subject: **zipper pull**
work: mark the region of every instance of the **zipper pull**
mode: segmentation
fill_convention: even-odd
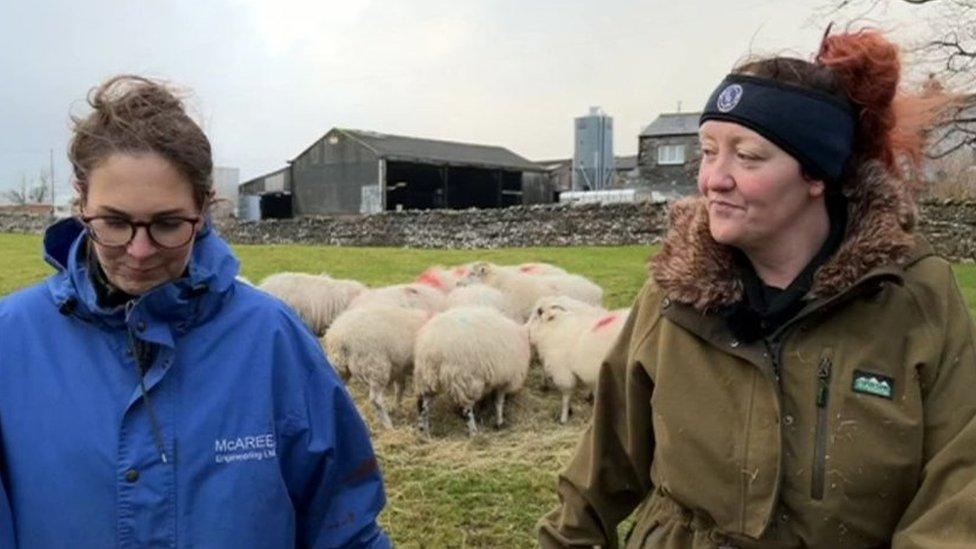
[[[832,365],[830,358],[824,357],[820,363],[818,373],[818,382],[817,407],[822,408],[826,406]]]

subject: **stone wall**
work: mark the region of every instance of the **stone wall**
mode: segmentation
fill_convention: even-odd
[[[552,204],[478,210],[434,210],[391,212],[360,216],[307,217],[289,220],[268,220],[257,222],[239,222],[227,221],[220,224],[221,233],[236,243],[280,243],[293,242],[353,246],[384,246],[426,248],[485,248],[508,247],[642,244],[656,242],[665,229],[666,205],[643,202],[611,205],[583,204],[574,205]]]
[[[970,263],[976,260],[976,201],[952,200],[931,200],[920,203],[920,219],[919,228],[940,255],[953,261]]]
[[[51,217],[47,215],[28,214],[20,213],[0,212],[0,232],[19,233],[41,233],[51,221]]]
[[[589,204],[555,204],[482,210],[441,210],[390,212],[361,216],[310,217],[288,220],[268,220],[257,222],[217,221],[221,233],[234,243],[248,244],[299,243],[350,246],[382,246],[428,248],[459,248],[647,244],[660,240],[666,227],[666,208],[663,204],[637,203],[601,205]],[[976,201],[945,201],[927,201],[922,203],[920,228],[940,254],[954,261],[976,261]],[[45,216],[0,213],[0,232],[40,233],[49,221]]]

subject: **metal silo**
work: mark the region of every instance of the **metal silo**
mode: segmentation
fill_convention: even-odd
[[[614,171],[614,162],[612,136],[613,132],[613,119],[597,107],[591,107],[588,115],[575,118],[575,131],[572,185],[574,191],[589,190],[600,190],[608,188],[612,182]]]

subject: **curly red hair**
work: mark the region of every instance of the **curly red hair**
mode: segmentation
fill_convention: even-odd
[[[913,92],[900,88],[902,64],[899,48],[880,31],[872,29],[826,34],[814,62],[785,57],[776,57],[748,62],[735,70],[823,92],[851,101],[857,113],[857,127],[851,163],[853,167],[867,160],[880,160],[894,175],[910,180],[912,171],[920,166],[927,133],[953,98],[936,86],[929,86],[925,91]]]

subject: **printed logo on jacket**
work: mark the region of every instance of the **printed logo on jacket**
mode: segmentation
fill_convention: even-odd
[[[276,443],[274,434],[269,433],[232,438],[219,438],[215,440],[215,462],[224,464],[245,461],[257,461],[276,458]]]

